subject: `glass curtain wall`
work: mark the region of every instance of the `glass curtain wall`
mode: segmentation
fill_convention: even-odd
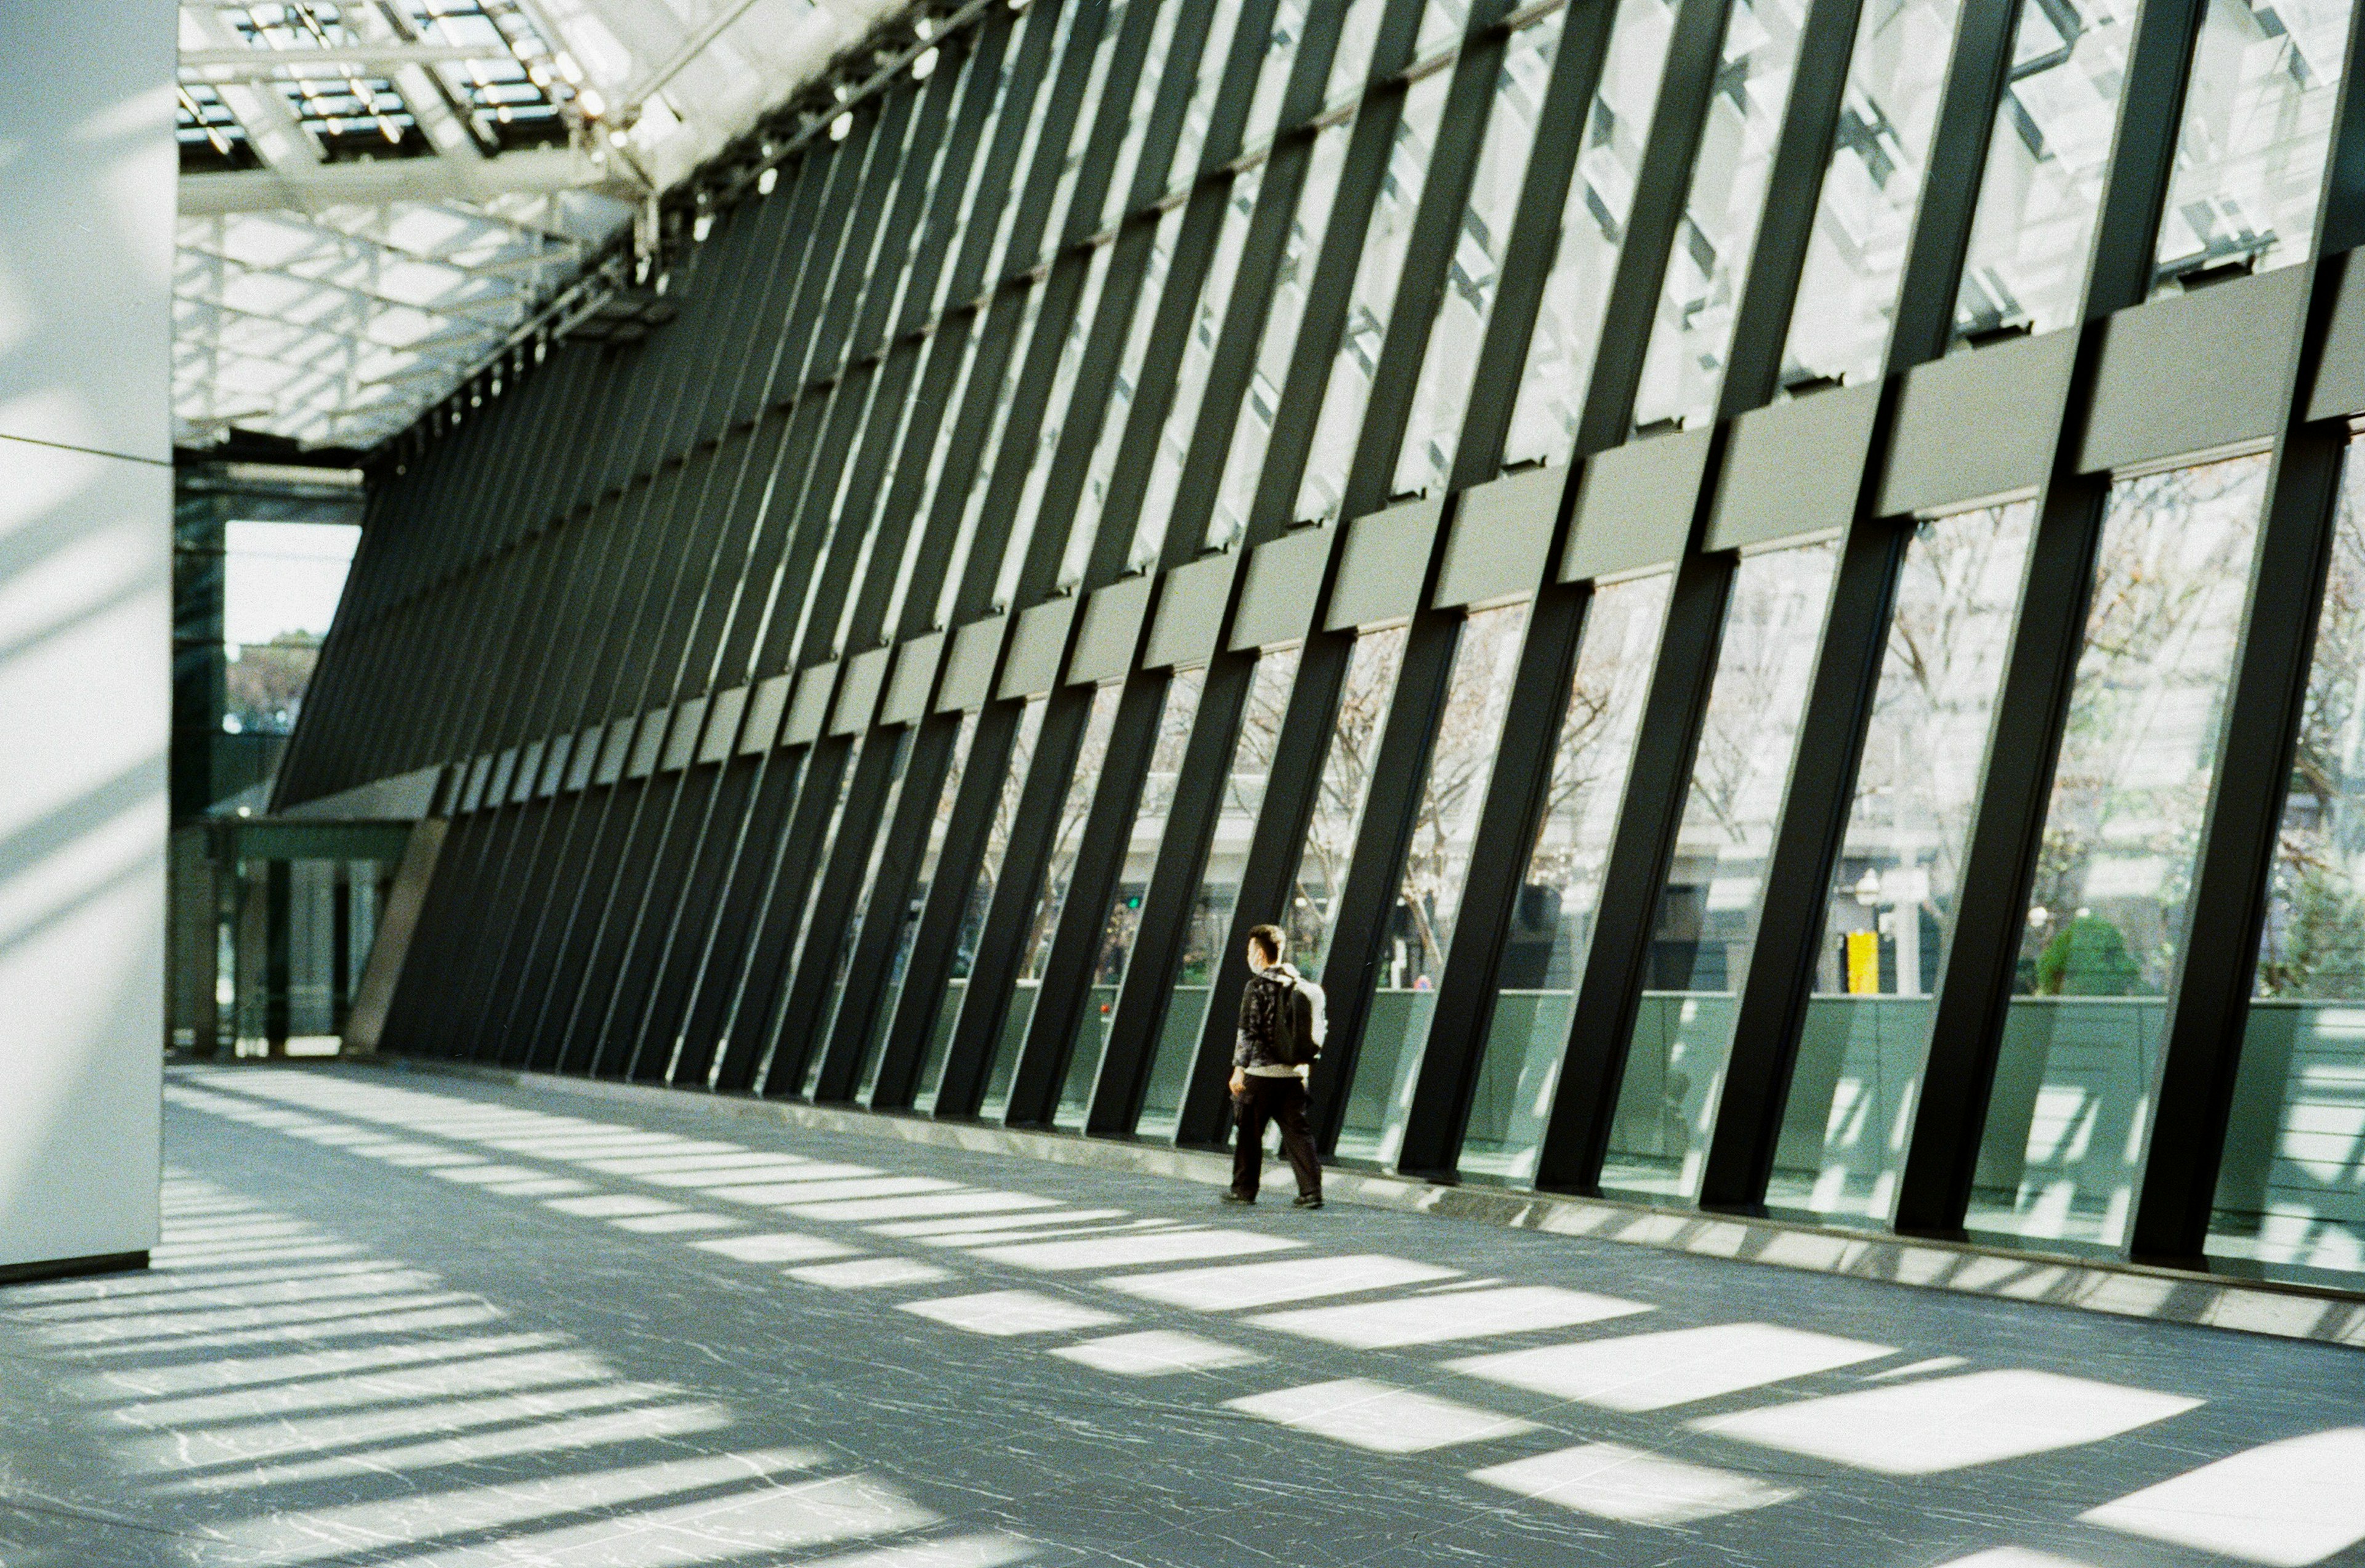
[[[1765,875],[1815,664],[1838,547],[1827,539],[1748,555],[1738,567],[1670,875],[1656,913],[1645,982],[1616,1108],[1601,1187],[1656,1200],[1687,1199],[1696,1194],[1721,1091],[1739,993],[1753,949]]]
[[[1720,89],[1712,98],[1695,162],[1682,225],[1669,260],[1633,417],[1638,428],[1675,421],[1696,425],[1715,412],[1736,314],[1747,276],[1797,57],[1806,0],[1732,0],[1720,65]]]
[[[867,898],[869,877],[875,869],[884,837],[884,817],[876,828],[866,863],[866,876],[850,909],[840,953],[832,965],[833,981],[829,998],[807,1034],[808,1058],[798,1092],[809,1100],[817,1086],[826,1055],[828,1021],[835,1015],[837,994],[844,982],[846,952],[858,925],[863,900]],[[792,953],[801,956],[807,952],[829,866],[840,851],[839,840],[845,812],[862,754],[859,745],[846,766],[838,804],[820,856],[814,860],[811,890]],[[899,728],[890,731],[871,731],[866,745],[889,745],[892,749],[887,802],[891,812],[909,758],[910,730]],[[782,983],[779,1004],[786,1004],[794,975]],[[783,1028],[791,1025],[783,1015]]]
[[[1044,525],[1040,514],[1057,450],[1068,420],[1074,416],[1073,396],[1115,251],[1114,244],[1102,244],[1093,254],[1076,310],[1059,361],[1026,480],[1017,506],[1016,521],[995,590],[996,602],[1013,602],[1036,529]],[[1073,528],[1071,512],[1055,586],[1069,589],[1081,582],[1091,541]],[[1049,526],[1059,527],[1062,520],[1053,519]]]
[[[1214,9],[1200,58],[1194,89],[1185,112],[1184,120],[1169,169],[1168,190],[1186,189],[1195,181],[1214,110],[1239,22],[1242,0],[1213,0]]]
[[[966,763],[978,728],[979,715],[973,712],[963,716],[928,831],[926,842],[907,898],[894,951],[866,1046],[860,1077],[860,1100],[868,1104],[877,1083],[887,1031],[901,995],[918,927],[941,855],[960,788]]]
[[[1133,399],[1140,385],[1159,308],[1182,222],[1183,208],[1177,207],[1160,217],[1152,238],[1126,342],[1104,409],[1070,532],[1070,553],[1065,568],[1081,579],[1105,512]],[[1128,573],[1147,569],[1157,561],[1160,530],[1138,528],[1126,563]]]
[[[1054,1119],[1056,1126],[1075,1130],[1082,1128],[1105,1048],[1109,1026],[1138,929],[1142,907],[1159,856],[1176,787],[1204,691],[1206,671],[1201,667],[1175,671],[1170,678],[1138,811],[1126,840],[1125,859],[1102,928],[1088,1000]]]
[[[1262,654],[1253,673],[1206,860],[1163,1010],[1137,1135],[1171,1137],[1176,1129],[1194,1051],[1204,1026],[1213,982],[1222,957],[1301,655],[1297,648]]]
[[[1620,0],[1596,96],[1589,107],[1584,140],[1563,209],[1554,256],[1531,335],[1504,449],[1506,465],[1568,462],[1575,441],[1611,286],[1666,62],[1675,17],[1672,0]]]
[[[1564,8],[1521,28],[1508,39],[1442,297],[1433,320],[1390,492],[1443,495],[1452,475],[1476,368],[1500,279],[1500,270],[1538,129],[1538,120],[1566,14]]]
[[[1004,448],[1003,437],[1040,314],[1045,290],[1039,282],[1028,287],[1023,312],[996,393],[989,428],[981,449],[982,454],[965,498],[958,529],[942,582],[933,624],[948,627],[962,599],[971,554],[975,552],[988,496],[992,492],[998,469],[1005,462],[1027,463],[1034,455],[1032,445],[1014,453]],[[949,442],[961,421],[956,414],[942,420],[940,442]],[[1005,599],[992,601],[995,610],[1009,608]],[[930,488],[932,498],[936,474],[932,472]],[[996,580],[1003,577],[997,558]],[[1031,517],[1022,526],[1031,530]],[[1016,546],[1023,554],[1024,539]]]
[[[1309,0],[1277,0],[1271,25],[1269,41],[1258,72],[1255,88],[1244,126],[1241,146],[1251,151],[1268,145],[1276,131],[1284,94],[1308,17]]]
[[[1102,231],[1114,232],[1128,214],[1132,187],[1138,171],[1149,129],[1160,88],[1166,81],[1177,26],[1192,0],[1159,0],[1162,6],[1154,26],[1129,106],[1126,129],[1121,140],[1096,227]]]
[[[1059,177],[1037,247],[1037,260],[1046,263],[1058,255],[1088,145],[1104,114],[1102,100],[1119,39],[1123,34],[1131,0],[1109,0],[1092,68],[1077,113],[1067,131],[1067,142]],[[1161,0],[1138,0],[1141,5],[1155,6]],[[1046,103],[1051,95],[1048,88],[1043,95]]]
[[[1340,1154],[1393,1162],[1400,1148],[1415,1076],[1425,1045],[1491,776],[1530,607],[1526,601],[1472,612],[1463,622],[1423,782],[1391,925],[1385,968],[1366,1017],[1338,1146]]]
[[[760,1092],[791,1092],[786,1081],[775,1085],[770,1081],[785,1015],[779,1009],[784,1002],[795,956],[801,951],[811,926],[817,892],[837,837],[867,736],[855,737],[838,776],[831,810],[813,857],[791,941],[768,960],[778,967],[778,989],[772,1001],[773,1015],[760,1024],[770,1032],[764,1045],[763,1057],[753,1081]],[[757,971],[751,970],[744,981],[752,991],[761,983]],[[808,1086],[801,1081],[793,1092],[805,1092]],[[901,737],[891,734],[884,738],[890,743]]]
[[[1162,548],[1210,374],[1262,184],[1264,166],[1261,162],[1234,178],[1221,227],[1175,378],[1173,394],[1142,500],[1134,554],[1143,562],[1157,560]]]
[[[1960,10],[1960,0],[1905,0],[1902,4],[1865,6],[1861,14],[1831,157],[1821,188],[1786,346],[1780,380],[1791,388],[1862,380],[1879,374],[1887,349]]]
[[[2210,0],[2193,58],[2174,170],[2158,242],[2155,276],[2162,291],[2304,262],[2311,252],[2323,169],[2345,63],[2352,0],[2285,0],[2255,7],[2239,0]]]
[[[2270,1273],[2307,1276],[2365,1271],[2365,466],[2352,448],[2341,491],[2310,678],[2269,894],[2269,905],[2208,1248],[2211,1256]]]
[[[924,1112],[933,1110],[943,1078],[948,1048],[1009,843],[1044,720],[1047,698],[1027,699],[1019,719],[1007,766],[988,826],[987,841],[973,879],[947,970],[945,994],[937,1002],[929,1046],[924,1061],[913,1107]]]
[[[905,730],[898,745],[891,778],[864,868],[839,936],[828,996],[812,1035],[813,1058],[816,1065],[825,1057],[853,959],[854,950],[869,904],[909,772],[914,733]]]
[[[1371,383],[1384,340],[1452,76],[1441,72],[1422,78],[1407,91],[1382,188],[1370,217],[1339,350],[1334,357],[1294,513],[1298,521],[1337,517],[1369,398]]]
[[[1407,628],[1398,626],[1362,633],[1352,648],[1303,848],[1292,877],[1288,903],[1280,921],[1287,935],[1287,958],[1307,979],[1321,981],[1339,899],[1347,879],[1382,736],[1407,642]]]
[[[2012,1002],[1987,1115],[1967,1229],[2113,1247],[2125,1234],[2158,1061],[2168,988],[2180,955],[2191,881],[2214,769],[2222,705],[2238,641],[2269,458],[2263,454],[2123,480],[2113,485],[2103,523],[2091,607],[2049,802]]]
[[[1283,386],[1289,373],[1319,252],[1329,221],[1351,132],[1351,120],[1325,128],[1315,140],[1282,262],[1276,271],[1256,360],[1239,413],[1204,543],[1207,549],[1227,549],[1246,535]]]
[[[1920,522],[1907,546],[1847,826],[1829,893],[1822,952],[1793,1072],[1767,1204],[1829,1218],[1885,1221],[1891,1215],[1927,1053],[1937,987],[2034,521],[2034,504],[2023,502]]]
[[[1968,342],[2057,329],[2075,320],[2082,297],[2092,229],[2107,170],[2138,0],[2022,0],[2010,78],[1992,133],[1956,306],[1956,333]]]
[[[1012,1081],[1073,875],[1084,829],[1107,757],[1108,742],[1124,689],[1120,681],[1099,686],[1093,696],[1083,735],[1046,855],[1043,880],[1023,942],[1024,959],[992,1062],[980,1114],[989,1120],[1005,1113]]]
[[[1560,1072],[1575,992],[1589,946],[1604,873],[1664,618],[1671,576],[1664,571],[1595,588],[1588,607],[1545,799],[1495,982],[1498,988],[1459,1162],[1463,1172],[1508,1180],[1531,1178]]]
[[[1358,102],[1367,82],[1378,31],[1392,0],[1349,0],[1325,87],[1324,103],[1326,113]]]

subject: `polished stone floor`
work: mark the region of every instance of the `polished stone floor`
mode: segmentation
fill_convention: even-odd
[[[1177,1565],[1701,1564],[1831,1568],[2125,1568],[2365,1562],[2365,1357],[2355,1350],[1929,1292],[1338,1204],[1315,1214],[1277,1202],[1228,1210],[1198,1184],[777,1126],[671,1095],[626,1102],[376,1069],[178,1069],[168,1083],[166,1238],[148,1273],[0,1290],[0,1562],[6,1568],[409,1564],[453,1568],[661,1568],[695,1564],[973,1568],[1003,1563]]]

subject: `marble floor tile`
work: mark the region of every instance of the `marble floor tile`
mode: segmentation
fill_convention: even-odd
[[[10,1568],[2190,1568],[2309,1562],[2363,1568],[2365,1384],[2355,1352],[1357,1207],[1216,1210],[1208,1189],[1180,1181],[792,1125],[715,1097],[506,1084],[373,1067],[258,1065],[171,1070],[166,1237],[147,1273],[0,1289],[0,1562]]]
[[[1417,1453],[1445,1447],[1512,1437],[1535,1429],[1533,1422],[1364,1379],[1342,1379],[1227,1400],[1226,1407],[1370,1451],[1393,1454]]]
[[[1612,1520],[1656,1526],[1677,1526],[1789,1501],[1798,1492],[1752,1477],[1689,1463],[1618,1443],[1593,1443],[1474,1471],[1472,1479],[1544,1502]]]
[[[1393,1349],[1575,1327],[1651,1311],[1649,1305],[1547,1286],[1499,1285],[1485,1289],[1418,1294],[1380,1302],[1299,1309],[1258,1315],[1248,1322],[1351,1349]]]
[[[1155,1302],[1205,1311],[1246,1310],[1295,1301],[1425,1284],[1452,1277],[1455,1271],[1413,1260],[1377,1255],[1366,1254],[1292,1259],[1287,1260],[1130,1275],[1108,1282],[1108,1288]]]
[[[2199,1399],[2038,1371],[2001,1369],[1780,1404],[1693,1422],[1694,1428],[1725,1438],[1893,1475],[1924,1475],[2095,1442],[2176,1417],[2202,1404]]]
[[[1172,1330],[1151,1330],[1087,1340],[1074,1345],[1053,1347],[1051,1354],[1102,1372],[1130,1377],[1152,1377],[1229,1368],[1261,1361],[1266,1358],[1254,1351],[1190,1333]]]
[[[1123,1321],[1119,1316],[1077,1303],[1026,1291],[1014,1290],[901,1304],[902,1310],[970,1333],[1002,1336],[1074,1330],[1099,1327]]]

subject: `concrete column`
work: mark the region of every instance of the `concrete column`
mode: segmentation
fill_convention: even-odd
[[[156,1239],[163,971],[171,629],[170,284],[174,238],[175,9],[170,0],[128,0],[98,9],[78,0],[11,0],[0,9],[0,1279],[140,1262]]]

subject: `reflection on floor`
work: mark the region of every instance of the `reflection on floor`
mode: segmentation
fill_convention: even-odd
[[[1734,1563],[1899,1568],[2075,1568],[2365,1562],[2365,1361],[2352,1350],[1979,1300],[1382,1212],[1216,1211],[1201,1187],[737,1120],[698,1100],[597,1107],[568,1094],[361,1069],[182,1070],[169,1087],[167,1238],[149,1273],[0,1291],[0,1564],[14,1568],[172,1565],[971,1568],[998,1564]]]

